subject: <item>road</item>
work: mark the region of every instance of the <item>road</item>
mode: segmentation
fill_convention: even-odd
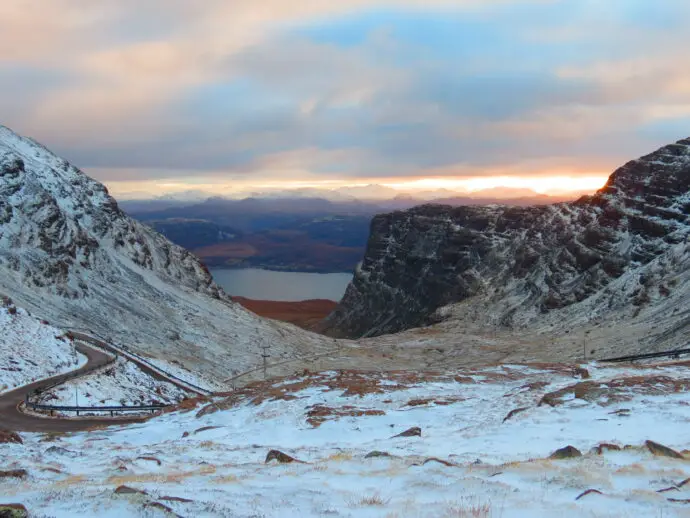
[[[107,354],[77,342],[76,349],[87,357],[87,363],[81,368],[71,372],[42,380],[22,387],[7,393],[0,395],[0,429],[21,432],[68,432],[89,430],[94,427],[119,425],[140,422],[150,417],[137,417],[112,419],[102,418],[45,418],[35,417],[19,411],[17,407],[24,400],[27,393],[47,385],[63,381],[69,376],[91,370],[108,364],[112,357]]]

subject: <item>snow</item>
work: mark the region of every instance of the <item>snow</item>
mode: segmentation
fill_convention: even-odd
[[[67,338],[61,338],[64,332],[48,324],[43,324],[22,308],[0,306],[0,393],[49,377],[75,370],[86,363],[86,357],[78,353]]]
[[[125,359],[120,357],[113,366],[106,369],[101,373],[97,373],[72,380],[43,393],[39,403],[60,406],[73,406],[77,400],[80,406],[127,406],[155,404],[174,404],[192,395],[173,384],[158,380],[143,371],[135,364]],[[75,414],[68,413],[68,417]]]
[[[182,367],[175,361],[171,362],[156,358],[146,357],[145,360],[162,371],[173,375],[180,379],[197,387],[211,391],[222,391],[226,389],[225,385],[219,383],[202,373],[193,373]]]
[[[679,450],[690,446],[690,438],[682,432],[690,419],[686,393],[649,394],[630,389],[627,401],[606,405],[605,397],[592,401],[573,398],[556,407],[537,405],[543,394],[580,382],[567,369],[508,366],[409,379],[403,374],[370,374],[385,391],[347,397],[336,384],[338,373],[311,375],[314,383],[305,385],[305,379],[279,380],[273,385],[296,399],[239,400],[232,408],[196,418],[193,413],[168,414],[142,424],[60,436],[24,435],[25,445],[0,445],[6,467],[28,469],[29,482],[0,479],[0,501],[21,501],[30,509],[54,516],[150,516],[153,510],[142,507],[148,502],[159,501],[183,516],[224,516],[307,517],[311,516],[404,517],[476,516],[480,517],[685,516],[685,505],[666,500],[690,498],[690,487],[657,494],[690,476],[690,463],[651,455],[642,445],[647,438]],[[688,368],[681,365],[611,368],[586,365],[595,382],[607,383],[622,378],[663,375],[675,380],[688,379]],[[334,408],[378,409],[386,414],[329,419],[315,429],[305,419],[305,411],[316,403]],[[306,464],[263,464],[268,450],[279,449]],[[583,457],[567,460],[546,459],[554,450],[571,444],[583,452]],[[597,455],[589,450],[603,441],[631,448]],[[122,484],[146,491],[149,495],[113,496],[113,489]],[[391,438],[411,426],[421,426],[422,437]],[[449,404],[408,405],[412,399],[457,400]],[[364,459],[373,450],[385,451],[396,457]],[[503,422],[508,412],[520,406],[528,409]],[[425,461],[429,456],[452,462],[451,466]],[[482,380],[474,383],[455,381],[454,375]],[[603,492],[574,499],[588,488]],[[536,382],[549,383],[544,389],[529,388]],[[162,497],[181,497],[192,502],[170,501]],[[623,408],[629,409],[628,416],[611,413]]]
[[[213,281],[209,273],[195,256],[122,212],[103,186],[39,144],[0,125],[0,287],[23,307],[63,328],[95,334],[114,345],[125,346],[136,352],[160,361],[173,362],[197,378],[209,378],[222,388],[222,381],[261,365],[262,344],[270,343],[272,357],[278,362],[331,348],[332,341],[289,325],[265,321],[234,303]]]

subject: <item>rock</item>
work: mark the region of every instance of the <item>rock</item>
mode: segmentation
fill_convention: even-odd
[[[549,457],[551,459],[568,459],[580,457],[583,455],[577,448],[569,445],[565,447],[560,449],[559,449],[552,453]]]
[[[266,456],[265,463],[270,463],[273,459],[280,463],[291,463],[295,462],[300,463],[304,463],[304,462],[294,458],[278,450],[270,450]]]
[[[25,479],[28,475],[27,471],[23,469],[18,469],[14,470],[0,471],[0,479],[7,478],[18,478]]]
[[[20,435],[15,432],[6,430],[0,430],[0,444],[4,443],[8,443],[23,444],[23,441]]]
[[[189,437],[190,433],[187,431],[185,431],[182,436],[182,438],[184,438]]]
[[[206,426],[198,429],[193,432],[195,435],[202,432],[210,430],[222,428],[219,426]]]
[[[430,462],[436,462],[448,467],[457,467],[457,465],[448,461],[434,457],[431,457],[426,459],[422,462],[422,466]]]
[[[364,458],[369,458],[388,457],[392,457],[390,456],[392,455],[387,452],[374,450],[366,454]]]
[[[646,440],[645,444],[648,449],[653,455],[679,459],[684,459],[683,455],[676,451],[670,448],[650,440]]]
[[[573,375],[582,379],[588,379],[591,377],[589,371],[585,368],[579,367],[575,367],[573,370]]]
[[[180,497],[168,496],[160,496],[159,500],[175,502],[185,503],[189,503],[193,502],[193,500]]]
[[[517,408],[510,411],[503,420],[503,422],[505,422],[517,414],[529,409],[529,407],[519,407],[521,408]]]
[[[428,204],[374,216],[365,255],[340,303],[319,329],[334,337],[360,338],[393,333],[438,322],[453,315],[441,309],[451,304],[471,300],[463,311],[468,319],[479,322],[486,313],[503,326],[527,326],[542,315],[589,300],[593,306],[587,309],[587,315],[626,307],[632,311],[635,304],[656,303],[648,297],[630,295],[622,285],[605,290],[627,272],[643,268],[689,235],[687,194],[690,189],[690,139],[684,139],[639,159],[628,162],[613,173],[604,187],[594,194],[568,203],[522,207],[516,206],[481,206]],[[518,298],[526,302],[517,307],[509,307],[504,301]],[[575,332],[581,328],[580,319],[574,319],[567,323]],[[684,270],[678,269],[659,279],[659,284]],[[500,286],[500,291],[486,288]],[[550,282],[537,282],[546,277]]]
[[[28,511],[24,505],[15,503],[10,503],[8,504],[0,504],[0,518],[28,518]]]
[[[594,448],[593,449],[594,452],[599,455],[603,454],[606,451],[620,451],[623,449],[619,446],[614,444],[608,443],[600,443],[599,445]]]
[[[598,494],[602,495],[603,493],[600,491],[596,489],[589,489],[579,494],[575,499],[575,500],[579,500],[584,497],[591,494]]]
[[[690,478],[687,478],[680,482],[681,483],[676,484],[676,487],[680,488],[690,483]]]
[[[121,485],[114,490],[114,494],[121,495],[147,495],[146,491],[136,489],[125,485]]]
[[[405,437],[412,437],[416,436],[421,437],[422,433],[422,431],[420,427],[412,427],[399,434],[395,435],[390,438]]]
[[[52,446],[45,451],[45,454],[51,454],[69,457],[74,458],[81,456],[81,453],[76,452],[57,446]]]
[[[145,504],[144,505],[145,508],[153,508],[158,509],[164,512],[175,516],[179,516],[169,507],[159,502],[149,502]]]

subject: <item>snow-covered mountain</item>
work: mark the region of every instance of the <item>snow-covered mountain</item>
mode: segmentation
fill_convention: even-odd
[[[593,320],[606,321],[613,313],[629,323],[654,313],[658,322],[648,321],[634,348],[659,348],[662,344],[683,346],[690,338],[690,282],[687,274],[690,260],[690,139],[685,139],[628,163],[613,173],[605,187],[592,196],[585,196],[574,202],[535,207],[457,207],[429,205],[375,217],[366,255],[341,303],[328,319],[327,330],[333,335],[355,337],[395,332],[447,318],[471,318],[492,326],[533,329],[540,321],[573,328]],[[449,306],[462,303],[460,313]]]
[[[83,328],[161,359],[178,361],[190,369],[209,372],[217,378],[227,378],[256,364],[260,358],[260,345],[270,345],[273,358],[289,357],[298,354],[302,348],[318,349],[322,339],[295,329],[259,319],[236,304],[216,285],[208,271],[195,256],[123,213],[104,187],[33,140],[21,137],[4,127],[0,127],[0,292],[9,295],[20,305],[62,327]]]

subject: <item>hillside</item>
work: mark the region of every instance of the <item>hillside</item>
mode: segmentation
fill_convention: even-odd
[[[690,493],[687,437],[680,432],[690,416],[686,400],[690,383],[686,365],[607,368],[589,364],[578,370],[562,365],[540,366],[508,365],[438,374],[421,372],[367,373],[352,371],[312,373],[256,384],[241,391],[225,402],[195,410],[178,412],[129,427],[64,434],[22,434],[24,444],[0,444],[7,469],[20,470],[18,478],[0,477],[1,502],[21,502],[32,513],[59,517],[78,516],[222,516],[309,517],[338,516],[361,517],[537,518],[599,516],[686,516]]]
[[[0,375],[0,393],[46,378],[71,371],[80,367],[86,362],[86,358],[77,352],[71,342],[62,331],[30,315],[26,310],[17,307],[6,297],[0,305]]]
[[[63,328],[86,329],[103,337],[165,361],[177,360],[190,371],[202,371],[221,380],[258,364],[261,344],[270,343],[275,359],[292,357],[306,350],[317,351],[323,342],[318,336],[306,334],[295,328],[258,318],[233,302],[213,281],[205,266],[193,255],[125,214],[103,186],[31,139],[23,138],[0,126],[0,292],[8,294],[21,306]]]
[[[680,347],[690,342],[690,281],[688,274],[690,255],[690,140],[682,140],[616,169],[603,189],[574,202],[535,207],[455,207],[432,205],[375,216],[365,257],[339,306],[322,327],[333,336],[362,337],[390,333],[445,320],[488,330],[503,330],[521,335],[544,332],[558,338],[572,331],[593,331],[596,326],[611,327],[607,340],[599,329],[602,342],[610,345],[613,334],[620,352]]]

